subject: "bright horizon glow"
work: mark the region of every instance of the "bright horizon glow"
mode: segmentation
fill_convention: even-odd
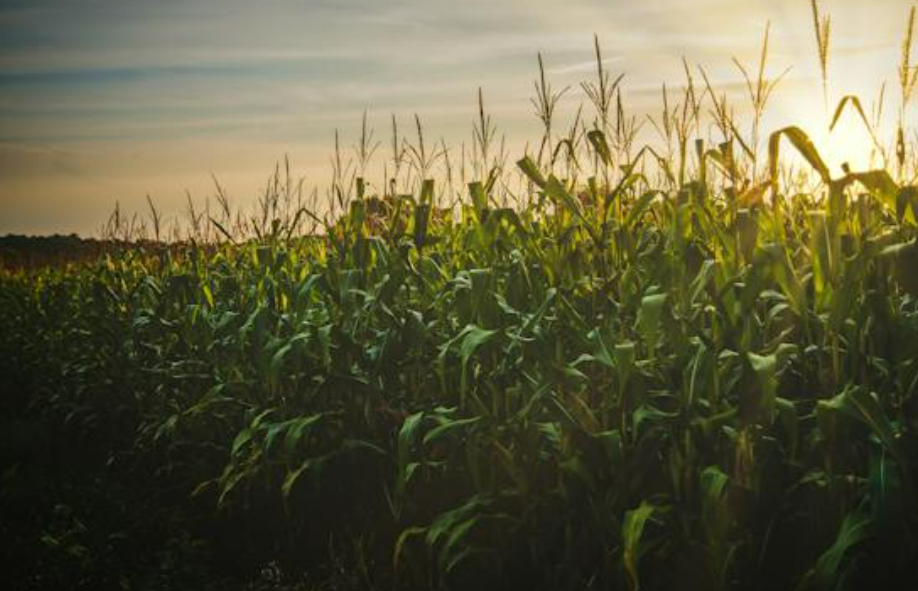
[[[506,138],[511,162],[540,134],[530,103],[538,50],[542,52],[554,87],[572,86],[561,103],[559,128],[566,128],[584,97],[577,84],[593,75],[592,34],[599,34],[609,71],[625,74],[624,95],[628,108],[639,117],[659,113],[661,84],[675,91],[683,81],[681,58],[702,66],[741,110],[746,98],[732,55],[751,67],[755,63],[766,22],[771,22],[770,77],[792,67],[778,88],[765,118],[765,132],[793,123],[806,129],[836,176],[845,160],[858,170],[868,166],[869,138],[850,110],[830,136],[819,77],[809,0],[761,0],[757,2],[658,0],[640,5],[602,0],[572,0],[563,5],[547,0],[467,0],[461,3],[438,0],[268,0],[256,3],[239,0],[166,0],[154,3],[108,0],[4,0],[0,6],[0,233],[96,233],[117,200],[126,212],[145,212],[148,193],[170,218],[182,214],[187,191],[200,203],[213,192],[212,172],[240,207],[252,203],[276,163],[288,154],[295,173],[306,177],[306,187],[327,187],[335,129],[348,149],[356,140],[365,108],[381,145],[373,178],[381,175],[381,157],[387,157],[390,116],[395,114],[404,133],[411,131],[415,112],[421,117],[430,141],[442,139],[455,148],[470,141],[478,88],[483,87],[486,108]],[[822,9],[833,16],[828,110],[845,94],[858,94],[868,110],[882,81],[887,81],[886,124],[898,109],[895,73],[911,0],[821,0]]]

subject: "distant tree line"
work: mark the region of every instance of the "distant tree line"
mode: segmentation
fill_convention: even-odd
[[[32,236],[11,234],[0,237],[0,266],[6,270],[29,269],[84,260],[95,257],[112,247],[113,243],[90,238],[85,239],[73,233],[66,235],[56,234],[48,236]]]

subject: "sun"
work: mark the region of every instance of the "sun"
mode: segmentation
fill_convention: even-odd
[[[780,106],[780,119],[775,121],[776,129],[791,124],[798,125],[806,132],[829,169],[833,178],[841,176],[846,165],[851,171],[864,171],[882,165],[872,135],[854,109],[846,109],[833,127],[830,129],[831,116],[834,112],[824,107],[821,96],[811,99],[799,95]],[[789,152],[786,157],[795,159]],[[877,137],[884,137],[881,133],[877,132]]]
[[[817,147],[834,176],[841,173],[845,164],[853,171],[863,171],[875,167],[878,155],[874,144],[874,140],[870,133],[861,121],[852,112],[843,115],[831,130],[825,129],[817,135]]]

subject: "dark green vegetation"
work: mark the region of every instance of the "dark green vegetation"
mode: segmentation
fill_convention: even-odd
[[[800,580],[819,585],[842,576],[882,576],[914,568],[916,517],[913,482],[918,466],[918,312],[913,189],[837,190],[820,206],[804,196],[747,209],[694,183],[673,194],[644,193],[637,181],[611,194],[574,198],[559,180],[548,178],[541,205],[522,211],[466,207],[461,222],[431,221],[429,204],[400,199],[378,235],[369,233],[368,200],[358,200],[326,239],[275,241],[158,256],[133,251],[90,266],[5,277],[2,284],[4,406],[14,414],[29,406],[47,427],[18,435],[58,444],[62,464],[98,463],[144,492],[125,495],[125,516],[155,500],[201,528],[223,558],[252,569],[274,558],[302,568],[340,551],[370,580],[409,587],[506,581],[564,587],[721,588],[786,588]],[[49,524],[49,548],[85,543],[76,518],[62,509],[61,524]],[[19,475],[37,467],[21,465],[6,469],[4,494],[15,496]],[[896,200],[910,200],[897,217]]]
[[[612,117],[569,144],[581,159],[525,158],[518,163],[533,197],[515,209],[500,207],[501,185],[485,166],[454,219],[437,208],[436,182],[421,182],[414,196],[388,191],[367,197],[363,180],[322,236],[296,238],[301,211],[259,227],[257,239],[167,250],[137,248],[89,264],[5,274],[0,283],[0,321],[4,426],[3,489],[4,574],[26,587],[202,587],[220,577],[269,580],[303,571],[329,588],[470,589],[891,589],[918,576],[918,229],[918,192],[905,144],[886,170],[833,177],[802,131],[791,127],[772,135],[761,163],[729,122],[726,141],[712,150],[685,140],[698,126],[698,108],[684,108],[674,156],[657,160],[646,150],[631,158]],[[811,191],[780,177],[779,145],[793,146],[815,172]],[[601,71],[596,103],[608,94]],[[687,89],[684,104],[700,104]]]
[[[58,235],[42,237],[15,235],[0,236],[0,263],[6,270],[31,269],[68,262],[86,261],[98,259],[100,255],[117,247],[117,244],[82,239],[75,235]]]

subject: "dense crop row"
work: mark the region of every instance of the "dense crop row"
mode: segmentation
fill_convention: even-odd
[[[832,587],[836,581],[914,572],[916,517],[914,480],[918,466],[918,313],[915,191],[881,173],[833,181],[822,203],[802,194],[767,204],[749,196],[714,195],[696,181],[671,194],[645,190],[639,178],[624,178],[614,192],[571,194],[565,183],[521,162],[539,188],[539,202],[523,212],[490,207],[479,184],[460,220],[434,216],[426,199],[356,199],[327,236],[161,252],[133,251],[93,264],[4,277],[2,285],[3,356],[29,403],[134,461],[153,466],[163,488],[206,499],[235,530],[234,552],[293,565],[324,554],[330,539],[345,545],[368,580],[409,587],[532,584],[549,588],[745,588]]]

